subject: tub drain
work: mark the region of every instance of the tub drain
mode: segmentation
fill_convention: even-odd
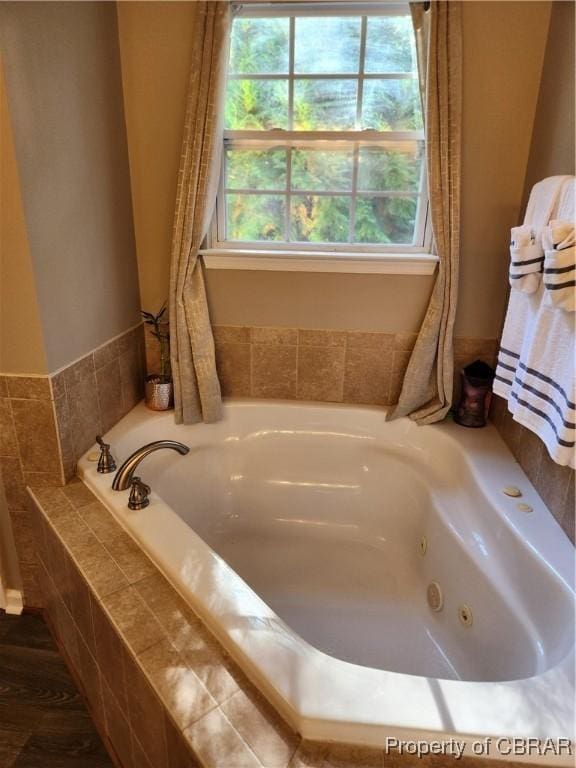
[[[444,601],[443,596],[442,590],[439,584],[435,581],[430,583],[427,589],[427,601],[431,610],[437,612],[442,610]]]
[[[458,616],[460,621],[463,626],[468,627],[472,626],[473,622],[473,616],[471,611],[469,607],[465,604],[458,607]]]

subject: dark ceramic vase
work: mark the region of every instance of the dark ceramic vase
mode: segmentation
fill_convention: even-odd
[[[461,374],[462,387],[460,400],[454,412],[454,421],[462,426],[474,428],[482,427],[486,425],[491,396],[492,383],[494,378],[494,370],[485,362],[477,360],[462,369]]]

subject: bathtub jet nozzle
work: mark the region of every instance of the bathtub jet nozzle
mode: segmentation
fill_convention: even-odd
[[[112,485],[112,489],[118,491],[123,491],[127,489],[131,486],[135,470],[143,459],[150,454],[161,449],[169,449],[174,450],[183,455],[189,454],[189,447],[176,441],[168,440],[160,440],[145,445],[135,451],[121,466],[115,476]]]

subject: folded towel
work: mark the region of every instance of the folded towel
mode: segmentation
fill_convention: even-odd
[[[509,280],[511,288],[526,294],[530,294],[536,291],[540,283],[544,259],[544,254],[539,237],[530,224],[511,228],[511,236],[510,253],[511,257],[509,273]]]
[[[569,312],[574,312],[576,308],[576,237],[574,223],[571,221],[555,219],[542,232],[542,241],[545,247],[544,276],[544,285],[547,290],[545,300],[546,304],[557,307]]]
[[[508,408],[516,422],[531,430],[542,439],[552,459],[559,464],[574,467],[576,463],[576,375],[574,315],[546,304],[545,295],[558,292],[545,290],[544,283],[549,277],[545,274],[536,291],[529,295],[515,290],[511,290],[493,391],[508,400]],[[555,238],[557,245],[563,244],[570,232],[564,234],[557,228],[545,230],[551,220],[574,221],[576,184],[574,177],[551,177],[535,185],[530,196],[524,223],[542,234],[542,244],[558,253],[553,247]]]

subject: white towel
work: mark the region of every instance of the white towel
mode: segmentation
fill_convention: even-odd
[[[529,294],[511,290],[494,383],[494,392],[508,400],[508,408],[515,420],[535,433],[543,440],[552,459],[562,465],[575,466],[576,418],[574,314],[562,311],[547,303],[545,285],[541,282],[536,291]],[[551,177],[535,185],[530,196],[524,223],[543,235],[543,245],[550,245],[551,232],[543,232],[552,219],[574,221],[574,200],[576,180],[572,177]]]
[[[542,241],[545,247],[544,278],[544,284],[546,289],[545,300],[548,305],[570,312],[574,312],[576,308],[576,239],[574,221],[557,219],[551,221],[542,233]]]
[[[544,254],[540,237],[530,224],[512,228],[511,232],[509,281],[512,289],[529,294],[537,290],[540,283],[544,259]]]

